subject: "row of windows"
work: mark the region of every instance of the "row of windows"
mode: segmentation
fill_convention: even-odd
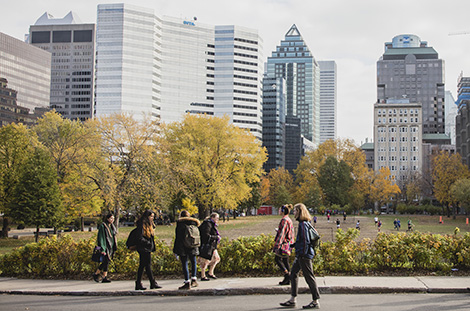
[[[400,127],[398,128],[400,133],[407,133],[408,131],[408,127]],[[387,132],[387,128],[385,127],[378,127],[378,133],[383,133]],[[397,132],[397,127],[389,127],[388,130],[388,132],[393,133]],[[418,131],[418,127],[410,127],[410,132],[415,133],[419,132]]]
[[[73,42],[93,42],[93,30],[74,30],[73,33]],[[72,31],[52,31],[52,43],[67,43],[72,42]],[[31,41],[34,44],[47,43],[51,43],[51,31],[33,31]]]
[[[401,123],[408,123],[408,118],[400,118],[398,119],[395,117],[393,118],[388,118],[388,123],[397,123],[397,119],[400,124]],[[387,119],[385,118],[378,118],[378,123],[381,124],[386,124]],[[419,122],[418,118],[409,118],[409,122],[412,123],[417,123]]]
[[[408,147],[406,146],[400,146],[399,151],[402,152],[406,152],[408,151]],[[389,149],[390,152],[395,152],[397,151],[397,147],[395,146],[390,146]],[[418,151],[418,147],[416,146],[411,146],[410,150],[413,152],[417,152]],[[386,150],[386,148],[382,146],[378,148],[378,152],[385,152]]]
[[[387,161],[386,156],[378,156],[378,160],[379,162],[383,162]],[[397,161],[398,157],[393,155],[391,156],[389,156],[389,160],[387,160],[393,162]],[[406,156],[402,156],[398,159],[402,162],[408,161],[408,157]],[[417,156],[413,156],[409,158],[411,158],[411,161],[418,161],[418,157]]]
[[[398,141],[396,138],[397,137],[391,136],[393,137],[389,137],[387,141],[387,137],[380,137],[378,138],[378,142],[388,142],[386,141],[393,142],[399,141],[402,142],[406,142],[408,141],[408,137],[407,136],[401,137],[400,136]],[[416,136],[412,136],[414,137],[411,137],[410,141],[414,142],[418,141],[418,138]]]
[[[396,171],[398,170],[398,166],[394,165],[390,165],[392,166],[388,166],[388,167],[390,170],[391,171]],[[412,166],[409,167],[414,171],[416,171],[418,170],[418,166],[416,165],[414,165]],[[408,170],[406,166],[401,166],[400,169],[401,171],[405,171]],[[381,166],[378,168],[382,169],[386,168],[386,166]],[[395,179],[394,175],[393,177],[392,175],[392,179]]]
[[[390,114],[397,114],[398,111],[401,114],[405,114],[405,116],[408,112],[408,109],[389,109],[388,112]],[[418,115],[419,113],[419,109],[409,109],[409,113]],[[387,111],[386,109],[378,109],[377,113],[380,115],[383,114],[385,115]]]
[[[234,112],[234,115],[241,116],[254,117],[258,117],[258,115],[257,114],[243,113],[238,112]]]

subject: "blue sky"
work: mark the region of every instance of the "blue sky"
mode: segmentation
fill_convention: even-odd
[[[103,1],[89,0],[74,1],[52,0],[17,0],[2,2],[0,13],[0,32],[22,40],[28,29],[45,11],[60,19],[70,11],[74,11],[84,23],[96,23],[96,4],[124,2],[154,9],[157,16],[167,15],[184,18],[196,17],[200,23],[216,25],[237,25],[257,29],[264,40],[264,55],[266,59],[284,37],[292,24],[296,24],[304,39],[317,60],[335,60],[338,68],[338,137],[354,139],[357,145],[373,135],[373,105],[376,99],[376,62],[383,53],[385,42],[391,41],[394,36],[401,34],[416,34],[430,46],[434,47],[446,64],[446,88],[456,96],[456,82],[461,71],[470,76],[470,20],[468,14],[470,7],[470,2],[463,0],[449,0],[444,2],[435,0],[397,0],[393,1],[371,0],[356,1],[350,0],[331,0],[327,1],[309,0],[164,0]],[[469,34],[448,36],[448,33],[467,31]]]

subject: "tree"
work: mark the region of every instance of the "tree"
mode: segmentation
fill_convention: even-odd
[[[282,167],[271,170],[268,175],[269,185],[269,198],[270,198],[268,202],[274,206],[279,208],[285,204],[293,202],[294,184],[293,176],[289,172],[289,171]]]
[[[373,201],[378,203],[379,207],[388,202],[389,202],[392,197],[393,196],[400,193],[400,189],[397,185],[393,183],[390,177],[390,171],[388,167],[384,167],[377,172],[375,174],[372,181],[370,191],[370,196]]]
[[[451,186],[458,180],[470,177],[469,169],[461,162],[461,158],[459,154],[453,154],[451,155],[446,152],[442,151],[432,159],[432,172],[434,191],[437,200],[446,206],[448,215],[450,218],[450,209],[449,205],[453,203],[453,199],[451,193]]]
[[[51,164],[51,160],[46,151],[37,147],[31,157],[25,164],[20,173],[19,180],[14,189],[14,197],[10,204],[11,217],[18,222],[27,225],[34,225],[36,228],[36,243],[38,240],[40,226],[56,226],[62,215],[62,207],[61,196],[57,181],[57,175],[55,170]]]
[[[20,171],[38,143],[35,135],[22,124],[17,124],[13,123],[0,128],[0,210],[3,214],[3,220],[2,237],[8,237],[8,232],[10,212],[10,202],[14,197],[13,192],[19,180]]]
[[[99,154],[100,151],[99,136],[96,130],[88,123],[83,124],[78,120],[63,119],[57,112],[53,111],[44,114],[38,121],[33,129],[37,134],[39,140],[45,147],[53,161],[57,173],[59,185],[63,198],[65,208],[65,215],[69,220],[77,217],[81,217],[81,230],[85,229],[83,220],[84,216],[88,216],[100,212],[103,204],[98,187],[94,182],[91,176],[95,175],[93,169],[96,165],[96,161],[100,161]]]
[[[162,192],[159,187],[161,178],[158,151],[156,143],[160,128],[158,122],[146,117],[141,121],[135,119],[129,114],[114,114],[109,116],[98,118],[91,121],[100,136],[99,144],[101,155],[106,161],[96,163],[94,181],[101,192],[101,196],[104,201],[105,209],[114,211],[116,224],[118,224],[121,210],[132,210],[153,209],[159,204]]]
[[[204,218],[213,208],[234,209],[244,200],[251,196],[251,184],[259,181],[263,172],[262,167],[267,158],[265,148],[261,147],[260,141],[247,131],[230,124],[228,117],[219,118],[202,115],[191,115],[187,114],[182,121],[165,125],[162,132],[161,147],[161,155],[170,176],[162,182],[168,181],[180,185],[186,196],[194,200],[199,208],[199,218]]]
[[[348,193],[354,182],[353,178],[351,176],[351,169],[344,160],[338,161],[334,156],[328,156],[326,160],[319,170],[318,180],[324,195],[324,200],[330,207],[333,203],[342,206],[348,204]]]
[[[470,179],[460,179],[455,182],[451,187],[450,191],[453,199],[452,201],[456,203],[459,203],[461,207],[465,209],[467,212],[470,211]]]

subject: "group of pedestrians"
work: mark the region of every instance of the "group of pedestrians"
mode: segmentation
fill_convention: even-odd
[[[175,233],[176,235],[173,250],[174,253],[181,262],[183,271],[184,283],[179,289],[185,290],[198,286],[197,279],[197,263],[201,269],[201,281],[207,281],[218,278],[214,275],[215,266],[220,262],[220,257],[217,251],[217,246],[221,238],[217,228],[219,219],[218,213],[213,213],[201,223],[198,219],[191,217],[188,211],[182,211],[176,225]],[[136,250],[139,255],[139,264],[135,286],[135,290],[146,290],[142,283],[144,269],[150,283],[150,289],[157,289],[161,288],[154,278],[151,267],[151,253],[156,250],[155,243],[155,212],[147,209],[136,222]],[[117,242],[116,237],[117,231],[114,225],[114,214],[108,214],[103,222],[98,228],[97,245],[101,247],[102,255],[102,260],[93,276],[94,281],[104,283],[111,283],[107,276],[109,265],[117,248]],[[198,241],[196,245],[188,245],[187,240],[188,231],[190,227],[196,228]],[[189,270],[189,261],[191,264],[191,276]],[[206,269],[209,270],[206,276]]]

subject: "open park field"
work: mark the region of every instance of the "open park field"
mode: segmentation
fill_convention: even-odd
[[[454,220],[454,219],[443,216],[443,224],[439,224],[439,216],[417,215],[380,215],[379,218],[382,222],[381,232],[388,233],[395,232],[393,222],[395,218],[401,219],[401,227],[400,232],[406,232],[408,219],[411,219],[414,225],[414,231],[439,234],[453,234],[456,227],[460,228],[460,235],[470,231],[470,226],[466,224],[466,216],[460,215]],[[275,230],[278,226],[280,216],[276,215],[271,215],[267,216],[255,216],[232,218],[228,221],[220,221],[219,226],[219,230],[222,236],[229,239],[235,239],[241,236],[275,235]],[[325,216],[321,216],[317,215],[318,219],[316,227],[322,237],[322,241],[330,241],[334,240],[336,229],[336,218],[340,219],[341,223],[341,229],[355,228],[357,220],[360,220],[360,231],[359,240],[366,238],[373,239],[377,236],[378,232],[375,224],[373,215],[348,216],[345,223],[342,215],[332,215],[329,224]],[[18,239],[9,238],[7,239],[0,239],[0,254],[7,253],[17,247],[34,242],[32,235]],[[175,227],[173,223],[171,226],[157,226],[156,231],[156,236],[170,245],[175,234]],[[96,235],[96,230],[92,231],[78,232],[73,232],[65,233],[70,235],[75,239],[87,239]],[[117,238],[125,240],[133,227],[121,227]],[[12,236],[16,230],[12,230],[9,236]],[[298,223],[294,221],[294,227]]]

